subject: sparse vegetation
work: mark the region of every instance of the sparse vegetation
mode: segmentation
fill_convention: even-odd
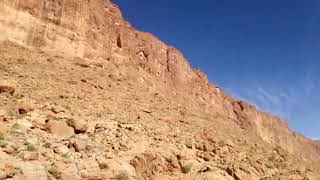
[[[5,148],[6,147],[8,143],[3,141],[0,141],[0,146],[1,148]]]
[[[51,174],[54,178],[59,179],[61,175],[61,171],[60,173],[55,167],[53,167],[47,171],[49,172],[47,173]]]
[[[62,157],[64,158],[68,158],[68,154],[63,154]]]
[[[17,117],[17,113],[13,110],[9,110],[8,112],[8,116],[13,117]],[[13,107],[12,109],[14,109]]]
[[[75,127],[75,123],[74,119],[68,119],[67,122],[68,126],[75,128],[73,127]]]
[[[20,127],[18,123],[15,123],[12,127],[12,129],[19,129]]]
[[[108,164],[104,162],[100,162],[99,165],[100,169],[108,169],[109,167],[109,165]]]
[[[128,180],[129,178],[127,173],[126,172],[122,172],[116,176],[115,179],[118,180]]]
[[[182,167],[182,173],[186,174],[190,172],[191,172],[192,168],[193,165],[191,164],[189,164]]]
[[[10,146],[12,147],[11,148],[15,149],[13,150],[18,150],[19,148],[19,146],[15,144],[14,144]]]
[[[43,147],[46,148],[50,148],[51,147],[51,143],[47,142],[44,144],[43,143]]]
[[[274,178],[271,177],[264,177],[260,178],[260,180],[270,180]]]
[[[29,143],[25,143],[26,147],[26,150],[29,151],[35,151],[36,149],[34,145]]]
[[[4,134],[0,132],[0,140],[4,140]]]
[[[88,145],[86,145],[85,148],[86,151],[90,151],[94,148],[92,146]]]

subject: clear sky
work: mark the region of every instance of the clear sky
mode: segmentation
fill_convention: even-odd
[[[320,139],[320,0],[314,0],[212,0],[200,0],[196,1],[180,0],[113,0],[121,9],[125,18],[136,28],[143,31],[151,32],[165,42],[181,50],[193,67],[202,69],[208,76],[210,81],[218,85],[227,92],[238,98],[246,100],[255,105],[260,109],[289,121],[290,127],[294,130],[315,139]]]

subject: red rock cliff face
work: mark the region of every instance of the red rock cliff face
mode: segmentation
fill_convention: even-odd
[[[86,59],[99,59],[105,61],[111,61],[120,72],[129,74],[133,71],[140,72],[140,76],[134,77],[138,82],[148,83],[156,91],[162,91],[175,98],[177,102],[181,103],[187,112],[203,114],[212,118],[219,117],[223,120],[234,120],[241,128],[252,131],[264,140],[275,146],[280,146],[291,153],[297,154],[305,158],[319,159],[319,151],[311,140],[292,132],[288,127],[287,123],[277,118],[258,111],[256,108],[244,102],[238,101],[222,92],[214,85],[209,83],[205,75],[197,70],[193,70],[179,51],[165,44],[150,34],[138,31],[131,27],[122,17],[119,9],[109,1],[99,0],[0,0],[0,41],[10,41],[32,49],[36,48],[46,52],[65,57],[78,57]]]

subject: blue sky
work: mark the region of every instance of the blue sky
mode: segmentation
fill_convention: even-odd
[[[266,1],[248,0],[201,0],[197,1],[175,0],[163,0],[159,1],[143,0],[113,0],[121,9],[125,18],[135,27],[143,31],[151,32],[165,42],[181,50],[193,67],[202,69],[208,76],[210,81],[218,85],[233,96],[246,100],[255,105],[261,110],[278,116],[289,121],[290,126],[293,130],[315,139],[320,139],[320,77],[320,38],[320,0],[270,0]]]

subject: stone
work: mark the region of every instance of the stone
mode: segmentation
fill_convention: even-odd
[[[86,132],[87,128],[88,128],[87,123],[87,122],[81,119],[77,119],[75,120],[74,121],[74,128],[76,133],[81,133]]]
[[[7,142],[2,140],[2,139],[0,139],[0,148],[6,148],[8,144]],[[0,137],[0,138],[2,138],[2,137]],[[1,135],[0,135],[1,136]]]
[[[19,114],[26,114],[34,110],[35,108],[35,104],[34,106],[35,102],[34,101],[27,99],[21,99],[19,100],[18,100],[16,105],[16,109]]]
[[[94,123],[89,123],[87,128],[86,133],[90,134],[94,134],[96,129],[96,123],[92,122]]]
[[[79,170],[87,170],[85,171],[89,174],[93,174],[96,173],[100,171],[100,167],[97,161],[93,159],[84,159],[82,160],[78,162],[77,161],[77,166]]]
[[[101,180],[104,180],[105,178],[104,174],[100,172],[93,173],[89,173],[85,171],[81,171],[81,177],[85,179]]]
[[[71,141],[70,139],[69,148],[73,147],[75,150],[75,151],[79,152],[85,150],[87,145],[84,141],[79,140],[75,139],[72,139]]]
[[[6,111],[2,109],[0,109],[0,122],[7,121],[8,121],[8,115],[7,111]]]
[[[35,145],[38,144],[39,140],[38,137],[31,137],[26,139],[26,143],[29,144]]]
[[[82,178],[79,176],[78,169],[75,163],[67,163],[56,161],[54,163],[55,168],[56,166],[57,171],[61,173],[61,180],[79,180]]]
[[[67,124],[66,122],[60,121],[59,121],[52,120],[48,122],[48,128],[50,132],[58,137],[65,139],[67,139],[73,136],[74,134],[74,129]]]
[[[14,180],[26,180],[27,178],[27,177],[21,174],[17,174],[14,176]]]
[[[235,147],[235,145],[231,139],[227,139],[225,143],[227,146],[231,147]]]
[[[3,71],[8,71],[8,67],[4,64],[0,63],[0,72]]]
[[[0,179],[3,180],[1,179],[6,179],[7,176],[4,170],[0,169]]]
[[[7,133],[9,129],[9,125],[6,123],[0,121],[0,134],[3,135]]]
[[[19,169],[11,165],[6,165],[5,168],[5,172],[7,177],[10,178],[15,176],[15,174],[18,174],[20,172]]]
[[[62,106],[54,105],[55,106],[51,106],[51,111],[55,113],[56,114],[60,113],[65,112],[65,110]]]
[[[14,94],[15,90],[15,86],[11,83],[6,80],[1,80],[0,78],[0,94],[3,93],[8,93],[12,95]]]
[[[30,161],[37,160],[39,156],[39,153],[37,152],[24,152],[23,155],[23,160]]]
[[[0,5],[0,62],[11,67],[7,72],[0,70],[0,78],[9,77],[19,82],[19,84],[9,80],[9,86],[1,86],[0,95],[0,109],[8,109],[9,115],[0,126],[8,125],[13,127],[6,132],[4,141],[18,146],[9,150],[0,148],[0,164],[11,162],[15,168],[8,178],[16,178],[22,170],[27,179],[71,179],[75,177],[86,179],[112,179],[124,172],[132,179],[153,179],[153,175],[161,179],[219,179],[260,179],[265,175],[274,176],[281,175],[275,179],[284,179],[286,175],[297,174],[293,179],[305,176],[308,172],[295,170],[297,166],[307,164],[314,167],[311,173],[319,174],[320,151],[320,143],[292,132],[285,121],[261,112],[255,107],[233,98],[215,85],[210,83],[205,74],[192,68],[179,50],[165,44],[151,34],[138,31],[122,18],[120,10],[109,0],[1,0]],[[34,136],[38,137],[39,152],[44,155],[35,160],[29,161],[17,157],[17,152],[23,151],[25,140]],[[55,160],[61,163],[54,177],[48,171]],[[15,130],[12,124],[21,119],[28,120],[18,122],[27,128]],[[236,170],[231,176],[220,170],[232,166]],[[98,60],[104,64],[96,68],[91,64]],[[27,104],[15,103],[21,98],[26,98]],[[273,152],[273,147],[280,147],[284,152]],[[11,113],[15,106],[19,106],[18,113]],[[29,103],[28,97],[38,101]],[[258,178],[248,178],[252,174],[256,174]],[[78,124],[79,119],[89,120]],[[48,142],[53,147],[41,145]],[[75,119],[67,125],[65,121]],[[266,167],[267,161],[273,166]],[[61,150],[56,146],[64,146]],[[186,156],[180,154],[187,151]],[[188,168],[182,172],[183,166]],[[225,143],[218,143],[221,139]]]
[[[202,168],[201,163],[197,162],[199,161],[193,160],[180,160],[179,162],[182,169],[182,171],[186,171],[188,168],[188,171],[193,172],[193,171],[195,172],[199,172],[201,168]]]
[[[3,149],[3,152],[6,152],[8,154],[13,154],[15,152],[13,148],[11,147],[5,147],[7,148]]]
[[[32,120],[32,126],[40,129],[44,130],[46,129],[47,119],[47,118],[41,115],[39,114],[41,113],[36,112],[32,112],[31,115],[30,119]]]
[[[27,118],[18,119],[16,123],[20,128],[25,129],[30,129],[32,127],[32,123],[30,119],[26,117]]]
[[[47,180],[47,172],[45,168],[41,163],[42,162],[36,161],[25,161],[27,162],[23,162],[19,163],[19,168],[20,168],[22,172],[25,177],[25,179],[29,180],[33,179],[38,180]]]
[[[62,155],[67,155],[69,151],[69,148],[68,147],[63,145],[60,145],[54,148],[54,152],[59,154]]]

